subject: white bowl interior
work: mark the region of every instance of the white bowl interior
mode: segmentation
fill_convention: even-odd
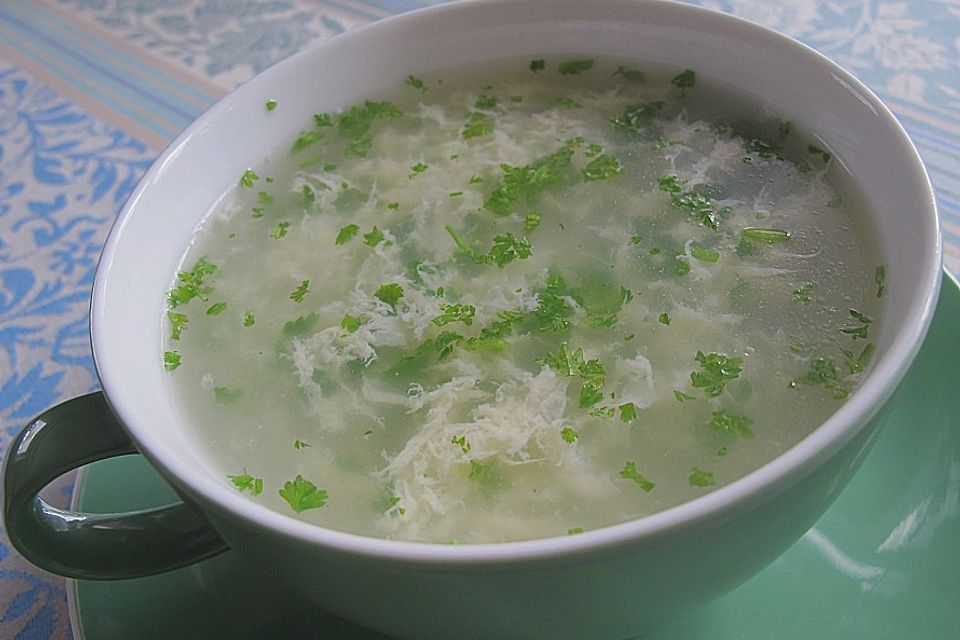
[[[264,524],[298,535],[352,547],[396,551],[406,544],[362,539],[305,525],[252,503],[209,475],[167,390],[161,359],[160,319],[165,310],[164,295],[197,223],[248,167],[255,166],[279,148],[285,149],[318,111],[335,111],[365,98],[375,98],[411,73],[427,74],[493,57],[586,54],[661,63],[723,80],[732,91],[756,96],[801,129],[820,138],[853,177],[875,219],[876,243],[886,265],[887,291],[877,359],[869,380],[823,428],[772,464],[705,497],[640,521],[538,545],[542,549],[585,545],[673,525],[685,518],[732,504],[793,467],[818,459],[847,440],[891,391],[915,353],[931,317],[940,271],[940,242],[931,188],[912,145],[887,109],[847,73],[804,46],[740,20],[685,5],[661,2],[559,0],[546,7],[536,0],[461,3],[415,12],[324,42],[276,66],[231,94],[184,132],[161,157],[128,202],[107,243],[97,277],[92,308],[92,326],[96,363],[112,406],[151,460],[191,490]],[[407,545],[419,549],[408,553],[461,554],[472,552],[429,545]],[[531,543],[511,543],[477,554],[529,549]],[[263,103],[274,98],[283,108],[269,113]]]

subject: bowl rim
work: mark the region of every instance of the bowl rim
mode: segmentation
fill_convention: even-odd
[[[901,328],[882,359],[850,399],[808,436],[776,458],[753,471],[709,493],[673,507],[639,518],[577,534],[510,542],[456,545],[383,539],[342,532],[304,522],[253,502],[230,488],[203,481],[186,462],[156,453],[157,436],[137,428],[137,410],[121,392],[123,372],[115,372],[110,357],[98,346],[109,340],[98,322],[113,257],[127,223],[137,209],[137,202],[163,167],[206,121],[223,115],[236,95],[236,89],[212,106],[173,141],[148,170],[124,206],[105,243],[93,288],[90,323],[95,365],[108,402],[147,459],[169,479],[222,512],[235,515],[247,523],[296,540],[363,556],[437,565],[463,565],[524,562],[564,557],[572,560],[584,554],[631,544],[649,543],[683,529],[700,526],[749,507],[757,497],[772,496],[792,486],[857,435],[892,395],[918,351],[933,317],[941,277],[942,241],[937,222],[936,239],[924,261],[924,294],[921,304],[910,311],[910,325]],[[914,146],[890,109],[856,77],[822,54],[792,38],[742,18],[706,8],[668,0],[646,0],[646,6],[713,21],[720,27],[758,39],[770,40],[790,50],[807,64],[817,64],[846,84],[892,128],[902,151],[912,159],[910,179],[924,193],[925,220],[938,220],[932,185]],[[499,7],[525,5],[535,12],[538,0],[460,0],[393,16],[312,45],[258,75],[243,86],[255,86],[261,78],[354,40],[376,37],[398,27],[420,21],[455,18],[463,9],[483,4],[490,11]],[[604,0],[604,6],[638,5],[624,0]],[[574,0],[558,3],[573,7]]]

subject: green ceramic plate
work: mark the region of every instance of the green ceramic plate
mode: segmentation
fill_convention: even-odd
[[[645,638],[649,640],[798,640],[802,639],[939,640],[960,634],[960,395],[957,381],[960,358],[960,291],[956,282],[947,276],[929,338],[899,393],[891,416],[860,472],[824,517],[775,564],[726,597]],[[198,565],[151,578],[105,583],[78,581],[70,583],[70,601],[75,637],[87,640],[268,639],[304,638],[346,640],[372,640],[384,637],[330,617],[287,592],[271,588],[228,552]],[[105,512],[160,505],[174,500],[171,492],[140,456],[104,461],[88,468],[78,481],[74,507],[84,511]]]

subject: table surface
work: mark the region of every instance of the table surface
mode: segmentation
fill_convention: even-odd
[[[387,16],[437,3],[425,0],[7,0],[0,4],[0,454],[30,417],[63,400],[98,388],[88,337],[88,302],[99,253],[112,221],[140,177],[167,143],[216,100],[256,73],[318,39],[327,38]],[[926,163],[935,188],[943,222],[946,269],[960,274],[960,0],[779,0],[698,0],[696,4],[733,13],[796,37],[847,67],[883,98],[901,120]],[[0,529],[0,638],[26,640],[71,638],[63,580],[36,569],[17,555]],[[52,489],[65,502],[72,486],[65,480]]]

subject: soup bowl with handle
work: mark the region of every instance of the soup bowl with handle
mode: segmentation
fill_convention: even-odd
[[[915,149],[890,111],[851,74],[802,44],[749,22],[676,2],[491,0],[454,3],[401,15],[315,45],[253,78],[201,116],[159,157],[125,205],[105,245],[94,286],[90,317],[93,352],[103,391],[62,403],[32,421],[11,445],[5,467],[5,522],[11,541],[26,558],[49,571],[82,579],[117,579],[148,575],[191,564],[226,550],[283,581],[286,586],[333,613],[395,637],[425,640],[512,638],[626,638],[730,591],[774,560],[812,526],[854,474],[883,421],[884,411],[924,339],[939,289],[941,249],[938,220],[931,186]],[[207,460],[165,379],[160,330],[170,280],[199,222],[247,169],[290,143],[316,111],[331,112],[379,95],[402,78],[506,58],[575,56],[607,57],[694,71],[772,110],[816,138],[836,159],[849,186],[862,195],[866,220],[884,268],[882,314],[874,358],[860,386],[827,420],[794,447],[740,479],[696,499],[643,518],[571,536],[495,544],[442,545],[370,538],[317,527],[256,504],[228,485]],[[140,452],[170,483],[184,502],[160,509],[122,514],[82,514],[56,509],[37,496],[44,486],[60,474],[101,458]],[[263,107],[269,99],[283,106],[283,119]]]

